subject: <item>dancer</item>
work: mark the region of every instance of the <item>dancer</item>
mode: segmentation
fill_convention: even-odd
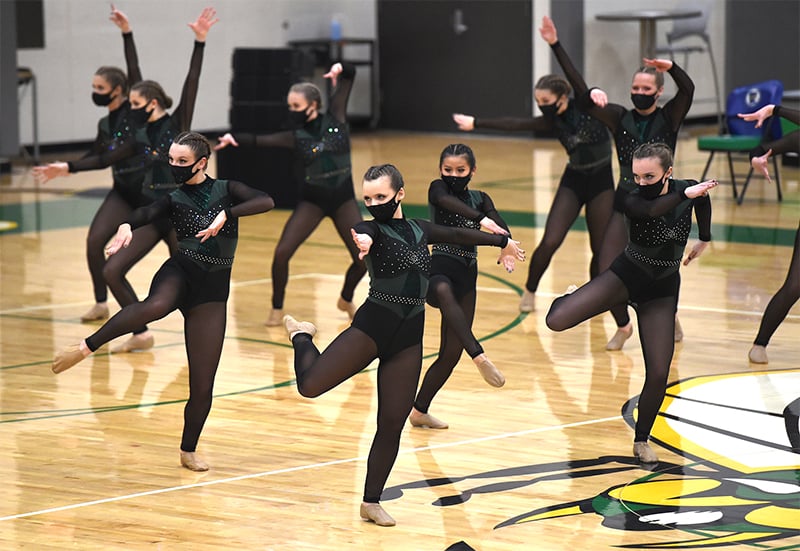
[[[96,71],[92,80],[92,99],[95,105],[106,107],[109,113],[99,121],[97,136],[89,151],[80,159],[66,163],[59,162],[33,168],[33,176],[42,182],[74,172],[112,166],[113,186],[109,191],[91,223],[86,245],[86,255],[93,286],[95,304],[80,318],[83,323],[108,318],[107,287],[102,273],[105,260],[103,249],[119,224],[132,210],[127,203],[138,195],[138,185],[127,181],[128,170],[135,166],[130,163],[133,153],[133,132],[129,119],[130,104],[128,100],[129,85],[142,79],[132,33],[125,17],[113,5],[110,18],[122,31],[127,74],[117,67],[103,66]]]
[[[166,111],[172,104],[172,100],[156,81],[138,81],[130,89],[125,131],[118,134],[112,153],[89,156],[71,163],[54,163],[34,170],[41,181],[71,173],[114,166],[114,186],[92,220],[87,241],[87,258],[97,294],[98,283],[95,279],[98,273],[103,280],[102,293],[109,287],[122,308],[138,300],[136,293],[125,277],[128,271],[161,240],[167,244],[170,254],[175,252],[178,242],[168,221],[161,221],[136,229],[135,245],[107,260],[103,249],[113,235],[119,223],[138,207],[149,203],[176,188],[167,159],[172,137],[190,129],[199,82],[207,33],[218,20],[214,8],[205,8],[195,22],[188,24],[196,36],[188,74],[185,81],[180,103],[171,117]],[[128,340],[109,349],[113,353],[147,349],[154,345],[154,340],[146,325],[136,329]],[[114,9],[111,20],[122,30],[124,36],[131,36],[130,24],[126,14]],[[108,318],[108,308],[104,301],[82,317],[82,322]]]
[[[529,131],[555,134],[567,152],[569,158],[548,214],[543,237],[531,257],[528,274],[519,307],[522,312],[535,311],[535,293],[543,274],[584,206],[592,254],[589,269],[591,278],[597,275],[601,245],[613,209],[614,185],[611,164],[611,148],[609,134],[603,124],[585,112],[589,105],[586,95],[570,100],[571,86],[562,76],[546,75],[539,79],[534,89],[534,96],[543,116],[532,118],[476,118],[468,115],[454,114],[453,118],[461,130],[470,131],[477,127],[511,131]],[[624,326],[629,319],[620,320]]]
[[[238,217],[267,212],[274,207],[274,201],[266,194],[239,182],[213,179],[205,174],[211,151],[210,143],[201,134],[186,132],[175,137],[170,148],[170,162],[175,181],[182,186],[150,205],[135,210],[126,223],[121,224],[107,252],[112,255],[131,243],[132,229],[145,225],[159,218],[167,217],[177,233],[179,242],[177,252],[166,261],[155,275],[147,299],[125,306],[96,332],[78,344],[66,347],[55,356],[52,365],[53,372],[60,373],[75,365],[107,342],[144,324],[161,318],[179,308],[184,317],[184,329],[189,370],[189,398],[184,410],[184,426],[180,450],[180,461],[183,466],[194,471],[206,471],[209,466],[196,455],[196,445],[211,407],[215,375],[222,349],[226,323],[226,304],[229,292],[231,269],[238,236]]]
[[[336,62],[323,77],[330,78],[334,89],[329,99],[327,113],[321,113],[321,92],[314,84],[304,82],[292,85],[287,97],[290,122],[296,129],[263,135],[238,133],[235,139],[229,132],[221,137],[215,149],[238,145],[237,140],[245,144],[291,148],[302,161],[305,168],[299,201],[286,223],[274,252],[272,267],[272,309],[264,325],[275,326],[282,324],[285,292],[289,276],[289,260],[325,217],[330,217],[352,257],[337,304],[338,309],[347,312],[351,319],[356,310],[353,300],[354,289],[367,271],[349,234],[350,228],[362,220],[355,198],[351,169],[350,134],[345,111],[355,76],[355,66]]]
[[[704,251],[710,241],[711,205],[707,192],[718,184],[713,180],[700,183],[673,179],[672,154],[667,144],[643,144],[634,151],[632,157],[633,178],[638,188],[624,196],[623,206],[631,237],[625,249],[613,262],[610,268],[570,294],[557,298],[552,304],[546,318],[547,326],[556,332],[566,330],[621,303],[630,303],[637,312],[638,325],[645,365],[645,381],[639,398],[633,450],[633,455],[643,463],[653,463],[659,460],[647,441],[665,394],[670,365],[674,351],[674,323],[680,284],[679,267],[692,225],[691,217],[693,208],[699,228],[699,240],[693,247],[682,264],[687,265]]]
[[[398,451],[403,424],[411,410],[421,368],[425,304],[430,262],[427,243],[446,243],[462,245],[491,245],[503,247],[499,261],[510,271],[516,259],[524,260],[524,252],[506,236],[459,228],[444,227],[421,220],[407,220],[403,216],[401,203],[405,195],[402,176],[392,164],[369,167],[363,179],[363,201],[375,220],[359,222],[350,232],[370,272],[370,287],[368,299],[356,312],[351,326],[342,333],[320,354],[312,340],[317,328],[309,322],[296,320],[287,314],[284,323],[295,351],[294,366],[300,395],[316,398],[361,371],[375,359],[379,359],[378,374],[378,409],[377,428],[369,454],[363,501],[360,508],[360,516],[381,526],[392,526],[396,523],[381,506],[379,501]]]
[[[433,399],[449,378],[460,358],[463,350],[467,351],[484,379],[491,386],[502,387],[506,379],[489,359],[471,329],[476,304],[477,252],[475,246],[462,246],[446,243],[433,244],[427,302],[441,311],[440,343],[438,356],[426,373],[408,419],[413,426],[440,429],[448,428],[448,424],[429,414],[428,410]],[[466,189],[476,170],[476,159],[471,148],[463,144],[451,144],[442,151],[439,163],[440,178],[429,184],[429,199],[432,222],[445,226],[478,229],[483,228],[492,233],[510,236],[508,227],[495,208],[491,199],[485,192]]]
[[[758,364],[768,364],[768,358],[766,348],[772,336],[783,321],[792,307],[800,298],[800,225],[795,236],[792,257],[786,279],[781,287],[770,300],[764,312],[756,338],[748,354],[749,361]],[[759,145],[750,152],[751,162],[754,169],[760,171],[769,181],[768,160],[770,156],[791,151],[800,153],[800,131],[796,130],[773,142]],[[753,113],[737,115],[742,119],[756,122],[756,127],[761,127],[764,121],[772,116],[785,118],[796,124],[800,124],[800,111],[770,104]]]
[[[632,172],[632,155],[637,146],[644,143],[665,143],[674,152],[676,144],[678,131],[692,104],[694,84],[687,74],[670,59],[644,59],[644,65],[634,75],[631,87],[631,98],[635,109],[629,109],[621,105],[608,103],[605,93],[594,88],[590,91],[559,42],[555,25],[549,17],[544,16],[540,32],[542,37],[551,47],[575,92],[575,97],[590,97],[594,105],[590,105],[587,112],[608,127],[615,141],[620,173],[614,201],[614,208],[605,233],[600,253],[599,271],[607,269],[615,257],[623,250],[628,239],[623,216],[624,197],[636,187]],[[620,350],[634,331],[625,305],[615,305],[612,312],[617,323],[617,331],[607,345],[607,350]],[[678,87],[677,94],[662,107],[656,105],[663,92],[664,72],[669,72]],[[681,341],[684,335],[677,319],[675,325],[675,342]]]

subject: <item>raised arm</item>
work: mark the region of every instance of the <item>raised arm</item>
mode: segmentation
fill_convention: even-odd
[[[205,8],[194,22],[187,24],[194,31],[195,40],[188,73],[184,83],[179,103],[172,115],[181,131],[186,131],[190,129],[198,90],[206,38],[211,27],[219,21],[213,8]]]
[[[126,61],[128,84],[129,86],[141,81],[142,77],[141,71],[139,66],[138,57],[129,21],[126,15],[120,11],[113,4],[111,5],[112,11],[109,19],[120,28],[123,37],[124,53]]]
[[[489,129],[508,131],[514,131],[549,132],[553,130],[553,126],[552,121],[542,116],[538,117],[532,118],[527,117],[523,118],[511,117],[483,118],[475,118],[473,123],[474,128]]]
[[[334,89],[329,99],[329,105],[328,110],[339,122],[347,122],[347,106],[350,94],[353,86],[356,70],[354,65],[347,63],[337,63],[332,66],[330,71],[324,75],[327,78],[331,78]]]
[[[551,48],[574,91],[578,106],[600,121],[613,132],[616,131],[626,110],[623,106],[617,104],[609,103],[602,105],[597,104],[589,98],[591,91],[580,74],[572,63],[566,52],[559,42],[551,43]]]
[[[668,101],[664,108],[671,122],[673,131],[677,132],[684,120],[692,104],[695,87],[693,82],[687,73],[675,63],[669,60],[651,60],[655,62],[660,61],[671,64],[667,71],[672,77],[677,86],[677,93],[672,99]]]

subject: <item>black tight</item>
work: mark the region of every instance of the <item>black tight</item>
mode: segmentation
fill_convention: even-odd
[[[325,216],[323,209],[308,201],[300,201],[288,219],[275,250],[271,269],[273,286],[272,307],[276,309],[282,309],[289,275],[289,261],[299,247],[311,234]],[[348,200],[341,205],[331,217],[336,229],[351,255],[352,262],[346,273],[341,295],[344,300],[351,302],[355,288],[366,272],[366,267],[363,261],[358,259],[358,250],[352,239],[350,229],[362,220],[358,207],[355,200]]]
[[[613,210],[606,229],[603,235],[603,241],[600,250],[598,269],[601,272],[607,270],[617,256],[623,252],[628,242],[628,237],[627,230],[622,213],[616,210]],[[608,308],[613,316],[618,327],[623,327],[630,323],[630,317],[628,311],[627,304],[623,303],[613,305]]]
[[[91,223],[86,242],[86,255],[93,286],[95,302],[107,302],[107,290],[103,270],[106,262],[105,249],[108,242],[115,234],[120,224],[127,220],[133,209],[116,190],[111,189],[98,209]]]
[[[184,426],[181,444],[181,451],[194,452],[203,426],[211,407],[214,379],[222,348],[226,323],[226,302],[207,302],[195,306],[183,312],[186,348],[189,367],[189,377],[190,395],[184,411]],[[94,351],[104,344],[145,324],[163,317],[178,308],[187,293],[187,282],[175,272],[164,272],[160,271],[153,280],[148,297],[143,302],[135,302],[125,307],[112,317],[95,333],[85,340],[90,350]]]
[[[135,291],[125,277],[129,270],[154,248],[161,239],[167,244],[171,256],[177,249],[177,236],[166,219],[156,224],[152,224],[135,229],[130,245],[111,256],[107,259],[102,271],[104,279],[119,305],[124,307],[139,301]],[[132,332],[136,334],[141,333],[147,330],[147,326],[143,325]]]
[[[796,234],[792,256],[788,273],[784,283],[771,299],[764,312],[754,344],[762,346],[767,346],[772,336],[787,315],[792,306],[800,299],[800,226]]]
[[[635,441],[646,441],[649,435],[665,394],[669,369],[674,350],[674,337],[675,311],[677,304],[677,297],[670,296],[646,301],[637,306],[638,325],[645,365],[645,380],[639,399],[637,420],[635,430]],[[546,318],[547,326],[556,332],[566,330],[607,310],[613,305],[627,302],[628,292],[621,279],[611,271],[605,271],[572,294],[561,296],[554,301]]]
[[[369,454],[363,501],[378,503],[398,452],[401,433],[412,406],[421,367],[422,344],[415,344],[387,357],[381,358],[378,368],[378,403],[377,428]],[[308,397],[319,396],[361,371],[378,355],[377,344],[363,331],[351,326],[337,337],[321,354],[308,334],[297,334],[293,340],[295,355],[294,365],[298,388],[301,395]]]
[[[483,353],[483,349],[472,332],[471,327],[474,317],[476,301],[476,292],[474,288],[459,299],[455,297],[450,279],[443,275],[431,276],[429,287],[429,295],[433,293],[442,317],[440,331],[440,346],[438,356],[426,373],[413,406],[422,413],[427,413],[433,399],[450,377],[464,350],[473,358]]]
[[[574,191],[561,184],[557,191],[548,215],[543,236],[532,256],[525,288],[532,293],[536,291],[541,278],[549,265],[554,254],[562,244],[571,226],[578,217],[583,204]],[[613,188],[602,192],[586,203],[586,223],[589,234],[592,257],[590,265],[590,277],[595,277],[599,272],[601,246],[609,221],[609,213],[612,209],[614,197]]]

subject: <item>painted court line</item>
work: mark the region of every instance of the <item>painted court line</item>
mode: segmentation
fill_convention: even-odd
[[[74,504],[0,517],[0,522],[77,509],[97,505],[123,501],[137,498],[157,495],[182,490],[198,488],[233,482],[313,469],[360,461],[366,461],[367,456],[356,457],[250,474],[204,482],[170,487]],[[401,450],[397,453],[402,455],[426,451],[467,445],[489,441],[570,428],[619,420],[621,416],[610,417],[590,420],[513,432],[461,441]]]

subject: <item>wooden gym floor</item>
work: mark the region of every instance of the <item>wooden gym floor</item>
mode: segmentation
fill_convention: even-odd
[[[632,431],[623,406],[640,392],[644,368],[636,335],[617,353],[603,349],[615,327],[607,314],[559,335],[547,330],[543,318],[553,297],[586,280],[590,255],[582,219],[565,240],[540,285],[536,312],[521,316],[517,306],[528,265],[508,275],[494,263],[494,251],[482,251],[475,332],[508,381],[503,389],[488,388],[468,358],[462,360],[430,411],[451,425],[442,432],[408,427],[382,503],[398,525],[385,529],[359,520],[358,511],[377,406],[374,365],[317,400],[301,398],[293,385],[292,352],[282,328],[264,328],[270,295],[269,265],[287,210],[242,219],[229,308],[226,343],[216,381],[215,401],[197,450],[213,467],[201,475],[179,467],[178,446],[188,386],[181,317],[177,312],[152,325],[157,345],[151,351],[111,356],[104,350],[58,377],[49,372],[54,351],[95,331],[78,318],[93,302],[83,250],[87,227],[109,183],[109,172],[84,173],[37,186],[24,165],[0,179],[0,486],[0,549],[322,549],[441,550],[461,541],[478,550],[542,550],[717,546],[726,549],[800,549],[800,455],[792,452],[788,435],[797,430],[800,370],[798,309],[793,310],[771,341],[768,366],[750,366],[746,356],[767,302],[785,279],[798,220],[800,170],[782,166],[783,203],[776,202],[775,186],[756,176],[742,206],[736,206],[727,183],[713,191],[714,242],[702,258],[682,270],[680,317],[686,339],[676,346],[669,392],[652,437],[661,462],[653,472],[640,468],[631,458]],[[361,175],[370,164],[394,162],[407,181],[406,215],[426,216],[427,184],[436,177],[439,152],[450,142],[468,142],[476,152],[479,170],[471,186],[489,193],[530,256],[536,245],[566,156],[557,142],[524,138],[374,132],[353,136],[353,164],[358,198]],[[348,258],[327,219],[293,258],[285,311],[318,324],[318,344],[327,345],[349,322],[334,306]],[[706,159],[689,129],[678,146],[677,177],[699,179]],[[167,249],[160,245],[131,272],[130,279],[142,298]],[[424,345],[427,368],[438,348],[439,312],[429,309]],[[716,159],[709,175],[728,182],[726,162]],[[357,302],[366,297],[366,278],[357,289]]]

